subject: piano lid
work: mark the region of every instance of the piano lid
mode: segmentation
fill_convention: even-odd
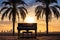
[[[32,26],[37,27],[37,23],[18,23],[18,27],[34,27]]]

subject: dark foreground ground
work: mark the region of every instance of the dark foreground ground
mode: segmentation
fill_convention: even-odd
[[[22,39],[25,40],[35,40],[39,39],[40,40],[60,40],[60,36],[40,36],[42,37],[37,37],[37,39],[30,38],[32,39]],[[0,36],[0,40],[17,40],[17,36]],[[22,40],[21,38],[20,40]]]
[[[38,40],[36,39],[43,40],[60,40],[60,34],[48,34],[50,35],[42,34],[38,34],[37,37],[37,39],[32,38],[28,39],[19,39],[20,40]],[[11,34],[7,35],[9,34],[2,34],[4,35],[0,34],[0,40],[18,40],[18,37],[17,35],[13,36]]]

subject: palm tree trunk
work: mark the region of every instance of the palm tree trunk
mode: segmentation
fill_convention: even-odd
[[[14,9],[13,16],[12,20],[13,22],[13,36],[15,33],[15,11]]]
[[[15,33],[15,20],[13,18],[13,36]]]
[[[48,35],[48,17],[46,15],[46,32]]]
[[[47,3],[46,5],[46,34],[48,34],[48,16],[49,10],[48,12],[49,8]]]
[[[13,19],[12,17],[13,25],[13,37],[15,33],[15,26],[16,14],[15,15],[16,11],[16,6],[14,2],[13,7]]]

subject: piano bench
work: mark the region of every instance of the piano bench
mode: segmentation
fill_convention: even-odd
[[[27,31],[29,32],[22,32],[25,33],[33,33],[31,32]]]
[[[22,35],[23,38],[32,38],[32,36],[33,32],[23,32]]]

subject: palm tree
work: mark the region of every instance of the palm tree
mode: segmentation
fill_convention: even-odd
[[[36,2],[40,2],[42,5],[39,5],[35,8],[35,13],[36,13],[37,19],[39,19],[39,17],[43,17],[43,15],[45,15],[45,19],[46,19],[46,32],[48,34],[48,22],[49,22],[49,20],[51,20],[52,17],[52,11],[55,17],[57,17],[57,20],[60,14],[59,14],[59,11],[57,10],[60,9],[60,7],[58,6],[58,4],[57,4],[57,0],[36,0]],[[51,5],[51,4],[56,3],[56,5]],[[57,9],[58,8],[58,9]]]
[[[10,21],[10,19],[12,19],[13,25],[13,36],[15,32],[15,30],[14,32],[16,18],[17,16],[19,20],[19,12],[20,14],[22,19],[24,20],[26,16],[26,13],[28,13],[26,8],[24,7],[19,6],[21,7],[16,7],[20,4],[24,5],[25,3],[21,0],[7,0],[9,1],[4,1],[2,4],[6,5],[0,10],[1,13],[3,10],[4,12],[3,13],[1,19],[3,20],[5,16],[10,16],[8,17]],[[5,10],[6,10],[5,12],[4,10]],[[7,6],[8,5],[10,6]]]

